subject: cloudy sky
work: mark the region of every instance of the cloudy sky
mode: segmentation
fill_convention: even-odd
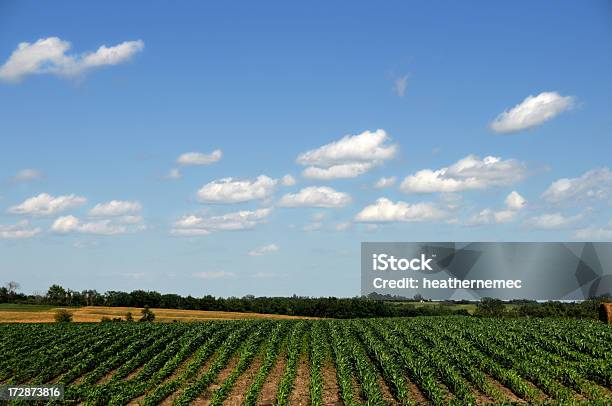
[[[186,1],[178,3],[104,2],[94,5],[77,2],[0,2],[0,281],[17,280],[26,292],[43,291],[54,282],[75,289],[147,289],[197,295],[359,295],[359,250],[361,241],[612,241],[612,9],[608,2],[473,2],[468,6],[454,2],[362,2],[268,3],[236,2],[225,5]]]

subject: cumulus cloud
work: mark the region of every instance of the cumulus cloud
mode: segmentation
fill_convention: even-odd
[[[512,210],[501,210],[497,211],[487,208],[482,210],[468,219],[465,224],[473,226],[476,225],[484,225],[496,223],[498,224],[503,223],[508,223],[514,221],[516,217],[516,211]]]
[[[16,175],[11,178],[15,182],[26,182],[40,179],[44,177],[44,175],[42,172],[35,169],[24,169],[19,171]]]
[[[292,186],[296,184],[297,182],[295,178],[292,175],[288,174],[284,176],[283,176],[280,181],[281,185],[286,186]]]
[[[9,212],[16,214],[32,215],[37,216],[53,215],[69,209],[81,206],[87,202],[86,198],[79,196],[73,194],[55,197],[46,193],[42,193],[37,196],[29,198],[19,205],[9,208]]]
[[[371,163],[352,163],[348,164],[333,165],[327,168],[311,167],[305,168],[302,174],[305,178],[324,180],[329,180],[343,178],[353,178],[361,175],[369,171],[374,165]]]
[[[279,251],[280,247],[276,244],[270,244],[258,248],[253,250],[248,253],[248,255],[253,256],[262,256],[266,254],[274,252]]]
[[[355,220],[359,222],[414,222],[436,220],[443,218],[448,214],[431,203],[420,203],[410,204],[400,201],[394,202],[386,198],[379,198],[374,204],[367,206],[360,212],[356,215]]]
[[[558,229],[569,228],[575,225],[576,222],[583,218],[581,215],[565,216],[559,212],[553,213],[548,213],[532,217],[526,223],[534,228],[541,229]]]
[[[273,193],[278,182],[277,180],[264,175],[260,175],[255,180],[227,178],[216,180],[205,185],[197,192],[197,200],[203,203],[237,203],[260,199],[265,199],[270,197]]]
[[[181,165],[187,166],[194,165],[209,165],[216,162],[220,160],[223,156],[222,151],[217,149],[212,152],[208,154],[197,152],[188,152],[181,155],[177,158],[177,163]]]
[[[522,180],[525,176],[525,165],[513,159],[504,160],[500,157],[488,156],[482,159],[475,155],[469,155],[448,167],[436,170],[426,169],[419,171],[413,175],[407,176],[400,185],[400,189],[406,193],[414,193],[457,192],[494,187],[507,186]]]
[[[134,41],[127,41],[114,46],[108,47],[104,45],[100,46],[97,51],[71,55],[67,54],[71,47],[70,43],[54,36],[44,39],[40,39],[34,43],[23,42],[19,44],[17,48],[0,68],[0,79],[9,82],[19,82],[28,75],[43,74],[53,74],[61,76],[77,76],[97,67],[116,65],[129,61],[133,55],[144,49],[144,42],[140,40]]]
[[[114,224],[108,219],[90,222],[81,222],[77,217],[70,215],[57,218],[51,226],[51,230],[58,233],[65,234],[74,232],[91,234],[106,235],[125,234],[129,229],[124,225],[118,224]]]
[[[374,185],[375,188],[384,188],[391,187],[396,184],[397,178],[398,177],[393,176],[391,177],[382,177],[379,179],[377,181]]]
[[[389,144],[390,138],[384,130],[380,129],[374,132],[366,131],[357,135],[347,135],[339,140],[301,154],[297,157],[296,162],[307,167],[302,173],[304,177],[325,180],[343,178],[353,178],[361,175],[387,160],[392,159],[397,153],[397,145]]]
[[[145,219],[141,216],[139,215],[126,215],[116,218],[114,221],[119,224],[138,224],[142,223]]]
[[[488,208],[482,210],[468,219],[465,223],[467,225],[480,225],[509,223],[515,220],[519,211],[525,207],[526,201],[518,192],[513,191],[506,196],[505,201],[506,209],[496,210]]]
[[[395,79],[394,83],[393,90],[399,97],[404,97],[407,86],[407,83],[409,75],[405,75],[403,76]]]
[[[612,172],[607,167],[591,170],[576,178],[563,178],[553,182],[541,196],[547,202],[555,204],[569,202],[569,203],[587,200],[608,200],[612,195]]]
[[[519,192],[513,191],[506,197],[505,202],[506,205],[509,210],[520,210],[525,207],[526,203],[526,200],[518,193]]]
[[[107,217],[125,215],[125,214],[138,212],[142,209],[142,205],[136,201],[125,201],[113,200],[108,202],[98,204],[89,211],[89,215],[95,217]]]
[[[602,227],[597,227],[593,226],[576,230],[574,234],[574,237],[579,240],[594,241],[608,241],[612,240],[612,220],[606,226]]]
[[[193,278],[206,279],[220,279],[231,278],[235,277],[235,273],[233,272],[221,271],[206,271],[204,272],[197,272],[192,274]]]
[[[186,215],[182,217],[174,223],[171,233],[175,235],[190,236],[206,235],[218,231],[235,231],[249,229],[264,222],[273,210],[269,208],[265,208],[252,211],[247,210],[229,213],[221,215],[207,217],[195,214]]]
[[[343,207],[351,203],[352,199],[347,193],[339,192],[329,187],[323,186],[310,186],[312,187],[307,187],[294,194],[289,193],[284,195],[279,202],[279,206],[284,207],[309,207],[332,208],[336,208]]]
[[[37,227],[34,228],[30,227],[29,223],[26,219],[15,224],[11,225],[0,225],[0,239],[23,239],[30,238],[40,233],[41,229]]]
[[[505,111],[497,116],[490,126],[493,131],[500,133],[508,133],[522,131],[540,125],[572,107],[575,99],[571,96],[562,96],[555,92],[543,92],[536,96],[530,95],[511,109]]]

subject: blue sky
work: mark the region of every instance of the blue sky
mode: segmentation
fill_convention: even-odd
[[[231,3],[59,2],[0,2],[0,279],[20,281],[24,292],[43,291],[54,282],[75,289],[147,289],[197,295],[359,295],[359,250],[361,241],[612,241],[612,180],[610,152],[612,148],[612,8],[608,2],[399,2]],[[387,187],[374,187],[383,176]]]

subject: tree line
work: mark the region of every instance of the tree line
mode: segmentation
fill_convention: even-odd
[[[206,295],[201,297],[185,296],[174,294],[163,294],[155,291],[135,290],[131,292],[111,291],[100,293],[95,290],[74,291],[56,284],[51,286],[45,294],[29,295],[17,292],[19,284],[12,282],[0,288],[0,303],[47,304],[57,306],[81,306],[142,307],[176,309],[260,313],[335,318],[401,317],[441,315],[470,315],[468,310],[456,305],[475,303],[467,301],[452,301],[421,304],[425,300],[420,296],[411,300],[395,301],[381,300],[377,297],[363,297],[345,298],[327,297],[317,298],[297,296],[285,297],[256,297],[252,295],[225,298]],[[503,302],[499,299],[483,298],[476,306],[475,316],[511,317],[565,317],[598,318],[598,304],[608,299],[602,298],[576,303],[549,302],[543,303],[525,300]]]

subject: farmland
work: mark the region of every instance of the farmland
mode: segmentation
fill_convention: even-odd
[[[157,320],[162,322],[185,321],[231,320],[256,319],[264,318],[269,319],[298,319],[303,317],[282,315],[239,312],[194,310],[164,309],[153,309]],[[0,304],[0,323],[47,323],[54,322],[55,312],[62,307],[41,305]],[[74,322],[99,322],[103,317],[124,319],[128,311],[136,317],[140,316],[142,308],[130,307],[84,306],[82,307],[71,307],[65,308],[72,314]]]
[[[254,320],[181,323],[128,323],[0,324],[0,383],[57,383],[66,385],[66,404],[222,405],[314,405],[453,404],[462,405],[513,402],[517,403],[566,402],[609,404],[612,400],[612,327],[596,321],[548,319],[495,319],[460,317],[419,317],[405,318],[341,320]]]

